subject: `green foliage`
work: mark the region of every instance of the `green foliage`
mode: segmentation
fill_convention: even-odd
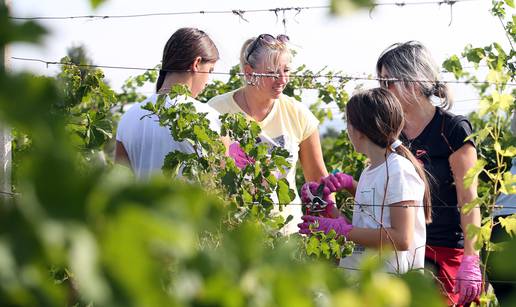
[[[436,281],[422,275],[420,272],[410,272],[406,274],[401,276],[401,278],[409,288],[410,292],[410,306],[420,306],[423,301],[425,306],[442,306],[443,302],[439,299],[435,299],[440,295],[437,289],[434,285]]]
[[[490,240],[492,229],[495,224],[492,217],[493,211],[496,206],[496,200],[501,193],[512,194],[516,192],[514,176],[509,172],[510,161],[515,155],[516,138],[509,132],[510,122],[510,116],[516,107],[515,99],[516,89],[509,87],[507,83],[514,80],[516,69],[516,52],[512,48],[506,52],[499,43],[493,43],[484,47],[466,46],[462,55],[462,60],[471,63],[477,68],[482,64],[488,66],[488,72],[483,83],[474,84],[480,95],[479,111],[469,116],[475,132],[471,137],[474,141],[480,158],[475,166],[469,170],[464,179],[465,187],[470,186],[475,180],[479,179],[478,198],[462,208],[462,213],[467,213],[475,207],[480,207],[483,215],[481,228],[469,224],[466,232],[467,236],[477,238],[475,249],[486,249],[485,260],[489,261],[491,252],[500,250],[500,244],[493,244]],[[516,41],[516,33],[514,25],[515,15],[505,22],[509,8],[514,8],[514,1],[499,1],[493,0],[492,14],[500,19],[511,45]],[[462,78],[472,81],[479,81],[478,74],[464,71],[459,56],[453,56],[442,64],[448,71],[453,72],[456,78]],[[514,232],[514,215],[504,219],[500,219],[499,223],[512,236]],[[481,297],[482,303],[486,305],[493,302],[495,296],[485,292]],[[504,258],[497,252],[496,259]],[[510,262],[510,258],[505,259]]]
[[[34,22],[14,23],[9,21],[9,12],[4,2],[0,3],[0,4],[0,46],[5,46],[10,43],[15,42],[24,42],[35,43],[40,41],[44,34],[48,33],[42,26]]]
[[[296,100],[301,101],[301,96],[304,90],[317,90],[317,100],[310,104],[310,109],[321,122],[327,119],[333,119],[333,115],[330,108],[321,108],[322,104],[329,105],[334,102],[339,109],[343,112],[347,101],[349,97],[344,88],[348,81],[346,78],[339,79],[333,77],[342,73],[341,71],[336,72],[328,71],[324,68],[316,72],[307,69],[305,65],[301,65],[296,69],[291,72],[298,77],[292,79],[287,85],[284,91],[285,94],[294,97]],[[325,78],[315,78],[315,76],[325,76]]]
[[[243,79],[237,74],[241,71],[239,65],[234,65],[230,70],[230,74],[229,78],[227,82],[223,82],[218,80],[213,81],[212,83],[207,85],[203,92],[195,98],[202,102],[206,102],[210,99],[214,97],[231,91],[240,88],[243,84]]]
[[[117,118],[111,111],[115,104],[141,100],[136,90],[146,82],[155,82],[156,74],[152,71],[128,80],[121,94],[114,93],[104,81],[103,73],[98,70],[83,70],[67,64],[55,79],[0,71],[0,117],[15,128],[15,149],[16,189],[20,197],[0,200],[0,306],[57,306],[61,305],[136,306],[379,306],[440,305],[438,294],[430,279],[421,274],[408,274],[400,277],[379,272],[379,265],[372,260],[365,263],[361,271],[351,275],[306,255],[328,258],[350,254],[352,242],[344,242],[333,233],[326,235],[319,233],[305,240],[296,235],[285,237],[278,234],[287,221],[271,212],[275,202],[286,204],[292,200],[293,192],[281,176],[289,165],[284,150],[270,150],[255,141],[261,128],[239,115],[224,115],[221,134],[239,142],[245,153],[255,161],[242,170],[236,167],[233,160],[224,156],[218,133],[210,130],[205,115],[193,112],[192,105],[181,102],[167,107],[164,96],[146,107],[150,114],[156,114],[175,138],[191,142],[197,151],[191,155],[172,153],[165,160],[165,176],[153,178],[148,182],[137,182],[126,169],[96,163],[99,154],[107,150]],[[492,165],[501,165],[513,152],[514,140],[506,133],[507,119],[500,109],[508,110],[514,107],[503,84],[497,84],[495,93],[487,94],[489,87],[479,87],[488,103],[497,105],[483,116],[472,120],[477,127],[486,122],[490,124],[476,136],[485,169],[474,174],[496,179],[499,184],[482,183],[483,195],[501,191],[513,191],[513,179],[503,167],[494,173]],[[344,89],[345,81],[323,82],[310,76],[324,71],[314,73],[301,66],[295,71],[307,77],[293,80],[284,92],[300,100],[302,87],[318,91],[317,100],[310,107],[321,121],[334,115],[319,107],[335,102],[342,112],[349,96]],[[357,178],[365,163],[365,158],[355,153],[346,133],[330,133],[322,138],[325,160],[330,170],[339,169]],[[492,65],[489,80],[505,82],[510,74],[513,52],[504,53],[495,44],[491,48],[467,52],[473,60],[489,61]],[[38,41],[45,30],[33,23],[13,23],[3,12],[0,17],[0,47],[11,41]],[[228,82],[214,81],[200,97],[203,101],[242,86],[235,67]],[[471,230],[487,244],[491,224],[486,220],[482,228]],[[189,93],[178,86],[168,96],[179,101]],[[454,59],[449,63],[457,77],[468,77]],[[499,221],[507,231],[514,233],[513,217]],[[500,261],[511,273],[511,260]],[[338,203],[343,204],[349,195],[338,195]],[[180,171],[185,180],[174,179]],[[91,1],[95,7],[103,1]]]
[[[107,0],[90,0],[90,3],[93,8],[96,8],[106,1]]]
[[[330,9],[331,13],[337,15],[348,14],[360,8],[373,8],[375,4],[375,0],[331,0]]]
[[[256,141],[261,130],[258,124],[247,120],[240,114],[226,114],[221,117],[222,122],[221,135],[238,142],[243,150],[254,162],[239,170],[231,158],[224,157],[225,149],[218,134],[210,129],[206,114],[196,112],[194,106],[187,102],[189,93],[187,88],[182,86],[174,86],[168,96],[172,103],[166,103],[167,97],[161,96],[155,104],[149,103],[143,108],[158,116],[161,125],[169,128],[175,140],[190,142],[194,148],[195,154],[183,154],[176,152],[170,153],[166,158],[163,168],[168,176],[174,177],[179,174],[191,180],[198,182],[208,189],[217,190],[229,201],[234,201],[239,211],[239,217],[237,221],[250,217],[270,226],[273,233],[281,228],[287,222],[278,217],[274,217],[271,212],[275,204],[284,205],[290,203],[294,197],[294,191],[290,189],[287,180],[280,177],[290,165],[287,161],[288,152],[279,148],[270,149],[264,144],[257,144]],[[276,193],[276,200],[271,196]]]
[[[317,257],[323,257],[327,259],[332,258],[337,261],[341,258],[351,255],[353,251],[354,245],[353,241],[347,241],[345,237],[338,236],[333,229],[328,234],[324,234],[324,232],[320,231],[314,231],[312,235],[307,239],[305,243],[306,251],[308,256],[313,255]]]
[[[122,92],[116,94],[116,100],[120,106],[120,108],[129,103],[140,102],[144,100],[146,96],[139,93],[138,89],[148,83],[154,84],[157,81],[159,65],[152,70],[145,71],[144,73],[133,77],[129,77],[124,83],[121,88]]]

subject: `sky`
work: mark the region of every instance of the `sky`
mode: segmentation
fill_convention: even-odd
[[[160,62],[164,44],[174,31],[185,26],[197,27],[207,32],[218,47],[221,57],[216,66],[216,71],[227,72],[231,66],[237,64],[241,45],[247,38],[264,33],[278,34],[283,33],[288,35],[297,52],[293,65],[305,64],[311,69],[316,71],[323,67],[349,74],[375,74],[375,65],[377,58],[384,49],[393,43],[411,40],[419,40],[428,47],[439,64],[452,54],[460,54],[467,44],[482,47],[496,41],[506,47],[508,43],[499,20],[490,15],[491,0],[456,2],[451,13],[449,5],[436,5],[379,6],[373,11],[363,10],[339,17],[330,17],[328,9],[302,10],[299,14],[286,12],[286,28],[281,21],[283,14],[277,18],[273,12],[245,13],[246,22],[234,14],[199,14],[116,19],[81,19],[51,20],[42,22],[51,32],[38,47],[25,44],[10,45],[8,56],[35,58],[56,62],[66,54],[66,49],[73,45],[84,45],[94,64],[103,65],[141,67],[153,67]],[[284,7],[329,6],[329,0],[266,0],[255,1],[229,0],[225,1],[203,0],[176,1],[166,0],[108,0],[96,10],[92,10],[87,0],[18,0],[11,2],[11,15],[20,17],[39,16],[110,15],[138,14],[143,13],[224,10],[240,9],[245,10]],[[452,85],[457,102],[451,111],[458,114],[465,114],[477,108],[476,92],[467,85]],[[30,70],[40,74],[53,75],[59,70],[56,66],[10,60],[6,63],[14,70]],[[136,71],[105,69],[106,78],[114,89],[118,89],[129,76],[141,73]],[[377,87],[376,81],[359,81],[366,87]],[[154,85],[149,85],[142,89],[144,93],[151,94]],[[402,0],[381,0],[377,3],[399,2]],[[442,74],[445,80],[453,79],[451,74]],[[309,104],[314,97],[307,95],[305,103]],[[224,80],[225,76],[212,76],[212,78]],[[417,2],[420,0],[407,0],[404,2]],[[353,82],[352,88],[359,83]]]

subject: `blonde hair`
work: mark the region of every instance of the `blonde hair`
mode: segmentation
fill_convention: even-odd
[[[252,37],[254,38],[247,39],[242,46],[240,53],[240,64],[241,72],[244,72],[245,65],[249,65],[255,69],[259,64],[263,62],[267,68],[276,71],[279,65],[279,60],[282,55],[287,55],[291,61],[292,57],[292,53],[288,45],[285,43],[278,41],[274,44],[270,44],[257,42],[255,47],[251,51],[251,47],[255,41],[259,37]]]

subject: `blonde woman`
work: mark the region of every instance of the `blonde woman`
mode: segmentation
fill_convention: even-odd
[[[292,55],[288,45],[289,38],[285,35],[273,36],[269,34],[262,34],[257,37],[246,41],[241,50],[240,63],[245,79],[245,86],[236,90],[213,98],[207,103],[221,113],[242,113],[249,119],[258,123],[262,130],[259,142],[267,143],[270,147],[282,147],[291,154],[287,160],[292,164],[286,176],[291,188],[296,191],[296,197],[291,206],[286,206],[281,213],[285,217],[291,215],[295,218],[285,226],[284,233],[289,234],[297,231],[296,225],[301,222],[302,212],[295,182],[296,163],[300,161],[304,176],[307,181],[317,181],[328,174],[323,160],[318,129],[319,122],[315,116],[302,104],[282,93],[289,80],[290,67]],[[237,144],[232,144],[229,151],[239,166],[244,166],[247,161],[240,151]],[[277,77],[264,77],[259,74],[277,74]]]

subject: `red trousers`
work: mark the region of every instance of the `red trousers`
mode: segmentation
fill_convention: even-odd
[[[448,305],[455,305],[459,299],[459,293],[455,294],[453,290],[456,282],[455,279],[464,253],[464,249],[433,246],[427,245],[425,251],[425,267],[430,269],[433,271],[440,283],[439,286],[446,297]]]

